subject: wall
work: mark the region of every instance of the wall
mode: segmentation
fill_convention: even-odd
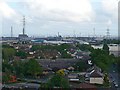
[[[103,78],[90,78],[90,83],[92,83],[95,84],[93,83],[99,84],[103,84]]]

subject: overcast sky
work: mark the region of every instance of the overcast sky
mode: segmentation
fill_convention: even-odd
[[[110,30],[110,34],[113,36],[117,36],[118,32],[118,6],[118,1],[120,0],[0,0],[0,14],[1,20],[0,18],[1,24],[1,26],[0,27],[2,32],[2,36],[10,36],[10,27],[13,26],[13,32],[14,36],[18,36],[18,34],[22,33],[22,19],[24,14],[26,17],[26,28],[25,32],[30,36],[44,36],[57,35],[58,31],[61,35],[69,35],[73,36],[73,34],[76,34],[76,36],[89,36],[87,35],[92,36],[94,35],[94,31],[93,28],[95,28],[95,34],[100,36],[101,34],[102,36],[106,35],[106,29],[109,28]]]

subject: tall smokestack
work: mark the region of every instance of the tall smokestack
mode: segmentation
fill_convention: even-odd
[[[23,16],[23,35],[25,35],[25,16]]]

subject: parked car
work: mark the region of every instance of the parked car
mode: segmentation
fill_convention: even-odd
[[[115,81],[114,83],[115,87],[118,87],[118,85]]]

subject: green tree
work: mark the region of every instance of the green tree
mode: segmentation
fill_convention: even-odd
[[[11,71],[6,68],[4,73],[2,73],[2,82],[4,83],[8,83],[10,79],[10,75],[12,74]]]
[[[30,75],[34,77],[38,76],[37,75],[42,73],[42,69],[40,65],[36,60],[32,59],[29,60],[29,61],[25,63],[25,70],[26,74]]]
[[[31,49],[33,51],[39,50],[40,48],[40,46],[38,45],[33,45]]]
[[[10,71],[11,73],[13,71],[13,67],[12,64],[8,63],[10,62],[5,61],[3,62],[2,60],[2,72],[6,72],[6,69]]]
[[[90,51],[94,49],[89,45],[83,44],[77,44],[76,47],[78,47],[80,50],[85,51]]]
[[[114,63],[115,59],[116,58],[112,55],[107,54],[106,51],[98,49],[94,49],[91,53],[90,55],[91,57],[92,62],[98,66],[104,71],[108,71],[109,67],[113,64],[111,63]]]
[[[109,53],[109,48],[107,44],[103,44],[103,49],[108,55]]]
[[[25,67],[25,62],[21,61],[14,61],[13,65],[14,69],[14,71],[17,77],[24,77],[25,72],[25,68],[24,65]]]
[[[116,57],[117,68],[120,75],[120,56],[118,57]]]
[[[103,43],[112,44],[120,44],[120,40],[116,39],[108,39],[110,40],[105,39],[101,42]]]
[[[65,51],[62,51],[61,53],[61,57],[64,58],[74,58],[72,56]]]
[[[69,83],[67,79],[66,79],[62,76],[58,74],[55,74],[48,82],[48,88],[52,88],[56,87],[63,88],[69,88]]]
[[[16,52],[15,49],[11,48],[3,48],[2,51],[2,58],[6,60],[10,60],[13,59],[13,55],[14,56]]]
[[[25,53],[25,52],[20,50],[20,52],[19,50],[16,54],[16,56],[19,56],[23,59],[27,57],[27,53]]]
[[[107,74],[105,74],[104,79],[104,86],[107,87],[110,85],[109,79]]]
[[[87,70],[90,66],[86,63],[88,62],[82,61],[80,61],[75,64],[77,65],[74,65],[75,70],[82,72],[80,71],[86,71],[86,68]]]
[[[9,79],[10,81],[10,76],[5,74],[3,75],[2,76],[2,83],[8,83]]]

